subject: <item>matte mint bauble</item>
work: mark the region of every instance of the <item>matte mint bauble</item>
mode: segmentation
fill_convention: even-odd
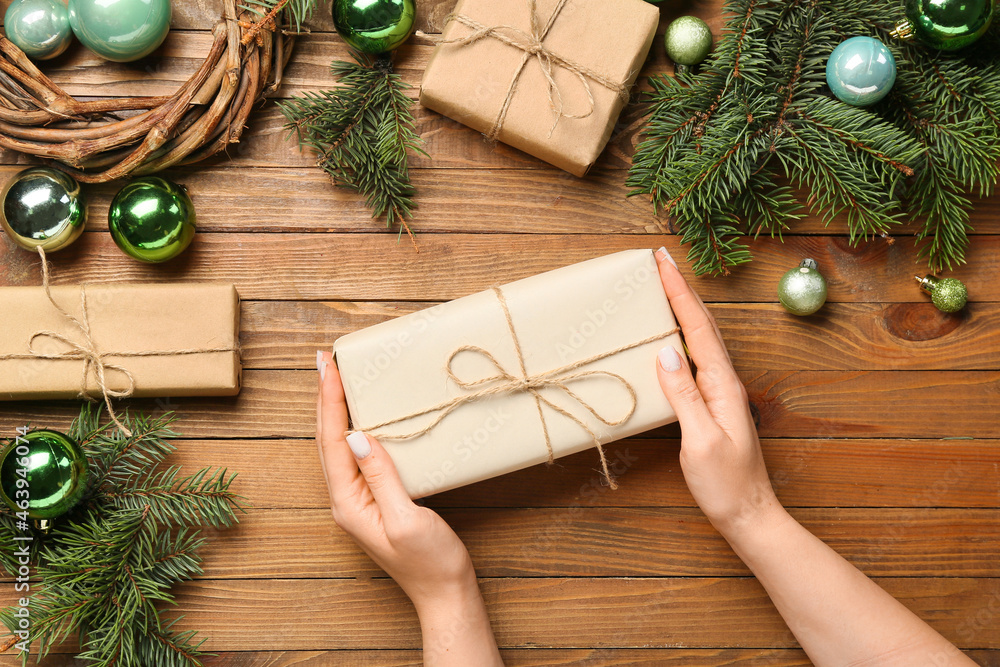
[[[77,240],[83,232],[87,216],[87,208],[78,183],[73,178],[61,171],[47,167],[32,167],[17,173],[6,185],[0,196],[0,222],[11,239],[21,247],[33,251],[39,246],[48,252],[60,250]]]
[[[887,47],[877,39],[861,36],[848,39],[836,47],[827,62],[826,77],[829,88],[839,100],[855,106],[867,106],[878,102],[888,94],[895,82],[896,76],[896,66],[894,57]]]
[[[43,60],[56,57],[63,53],[72,41],[72,35],[67,7],[59,0],[15,0],[9,6],[4,18],[4,30],[8,39],[24,52],[30,59]]]
[[[129,62],[145,57],[154,51],[165,39],[170,27],[171,11],[170,0],[69,0],[69,19],[73,32],[86,47],[105,59],[118,62]]]
[[[195,234],[196,215],[192,201],[183,187],[165,179],[153,176],[136,179],[129,183],[116,194],[109,209],[109,228],[115,242],[123,252],[138,260],[149,263],[158,263],[172,259],[185,250],[191,242]]]
[[[88,467],[86,456],[77,442],[62,433],[49,430],[37,430],[11,441],[0,457],[0,498],[13,512],[26,512],[30,519],[54,519],[66,513],[78,503],[86,490]]]
[[[711,50],[713,42],[711,30],[703,20],[692,16],[683,16],[671,22],[665,34],[665,45],[668,56],[678,65],[689,66],[697,65],[705,59]]]
[[[915,36],[923,43],[933,48],[945,50],[957,50],[974,43],[987,31],[991,24],[995,11],[994,0],[905,0],[907,23],[897,27],[896,32],[902,36]]]
[[[335,27],[341,38],[351,47],[362,52],[375,55],[391,51],[403,44],[413,31],[416,12],[414,0],[333,0],[332,14]]]

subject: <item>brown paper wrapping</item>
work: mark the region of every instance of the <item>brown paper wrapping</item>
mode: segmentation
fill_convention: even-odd
[[[242,370],[238,350],[239,322],[239,298],[234,285],[86,285],[91,338],[100,352],[149,352],[173,350],[230,348],[234,351],[172,356],[126,357],[108,356],[106,363],[125,367],[135,377],[135,397],[168,396],[225,396],[239,393]],[[53,307],[41,287],[0,287],[0,311],[6,315],[0,330],[0,356],[29,353],[28,341],[38,331],[53,331],[82,344],[81,330]],[[0,400],[75,398],[80,394],[84,364],[80,359],[33,359],[0,360]],[[52,298],[73,317],[82,318],[80,286],[51,286]],[[68,349],[65,344],[46,337],[36,339],[34,348],[45,353],[59,353]],[[110,390],[125,390],[129,383],[118,371],[108,370],[107,385]],[[100,389],[91,373],[87,383],[88,395],[100,397]]]
[[[593,81],[589,81],[594,100],[593,113],[583,119],[561,118],[549,137],[556,116],[549,101],[549,87],[538,61],[532,57],[523,70],[498,139],[575,175],[583,176],[597,159],[610,138],[625,101],[618,94]],[[644,0],[568,0],[543,42],[544,47],[568,60],[630,87],[634,82],[650,49],[659,19],[659,9]],[[481,132],[488,132],[502,107],[515,72],[525,52],[488,37],[468,45],[438,44],[427,65],[420,90],[420,104]],[[527,0],[461,0],[454,11],[488,27],[509,25],[530,33],[529,13]],[[553,74],[567,114],[585,114],[589,106],[586,91],[575,73],[553,64]],[[473,33],[472,29],[453,20],[444,28],[443,40],[454,39]],[[537,0],[537,11],[544,26],[559,0]]]
[[[620,252],[511,283],[502,287],[529,375],[543,373],[675,330],[676,324],[660,282],[653,254],[646,249]],[[340,337],[333,348],[344,384],[353,426],[358,430],[424,410],[468,392],[449,378],[444,367],[450,355],[461,346],[476,345],[490,352],[509,372],[519,375],[517,353],[497,295],[491,290],[442,304]],[[547,461],[548,455],[535,398],[522,392],[491,396],[460,406],[426,434],[405,440],[381,440],[399,470],[404,486],[412,497],[425,496]],[[684,353],[677,333],[583,366],[579,371],[598,370],[619,374],[633,387],[637,398],[635,411],[625,423],[611,428],[602,424],[557,386],[540,388],[543,396],[583,421],[605,444],[676,420],[675,414],[659,388],[655,368],[656,353],[667,344]],[[609,378],[591,376],[567,384],[611,422],[628,411],[629,393]],[[542,407],[555,458],[594,447],[593,439],[580,425],[549,407]],[[491,377],[498,372],[478,354],[460,353],[451,367],[458,377],[467,380]],[[434,419],[432,413],[378,429],[379,434],[399,435],[419,430]]]

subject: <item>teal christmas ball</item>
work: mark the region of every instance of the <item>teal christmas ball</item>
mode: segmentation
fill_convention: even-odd
[[[974,43],[987,31],[993,20],[995,12],[994,0],[906,0],[904,7],[908,21],[914,35],[924,43],[934,48],[945,50],[957,50]]]
[[[819,271],[817,263],[811,259],[804,259],[799,266],[786,272],[780,280],[778,287],[778,295],[781,305],[790,313],[801,316],[811,315],[820,309],[825,303],[827,296],[827,284],[825,279]]]
[[[64,172],[48,167],[32,167],[19,172],[8,182],[0,195],[0,222],[8,236],[21,247],[33,251],[39,246],[49,252],[58,251],[73,243],[82,235],[87,217],[87,207],[78,182]]]
[[[826,77],[829,88],[838,99],[854,106],[866,106],[874,104],[884,98],[890,91],[896,80],[896,64],[893,55],[883,43],[871,37],[857,36],[848,39],[836,47],[827,62]]]
[[[189,246],[194,237],[196,229],[196,218],[194,206],[184,187],[160,177],[143,177],[130,182],[116,194],[109,209],[109,228],[114,241],[122,251],[135,259],[149,263],[165,262],[177,256]]]
[[[678,65],[691,66],[697,65],[705,59],[711,50],[713,42],[711,30],[703,20],[693,16],[683,16],[671,22],[665,34],[664,42],[668,56]]]
[[[358,51],[375,55],[391,51],[404,43],[413,32],[416,13],[415,0],[334,0],[332,6],[332,14],[335,27],[338,33],[347,44]]]
[[[62,54],[68,47],[72,40],[72,34],[67,7],[59,0],[15,0],[9,6],[4,18],[4,30],[8,39],[24,52],[30,59],[43,60],[54,58]]]
[[[81,499],[86,491],[88,475],[88,462],[85,454],[77,442],[60,432],[48,430],[37,430],[10,441],[0,457],[0,498],[13,512],[26,512],[29,519],[54,519],[71,510]]]
[[[170,27],[171,9],[170,0],[69,0],[69,19],[73,32],[84,45],[98,55],[108,60],[119,62],[130,62],[147,56],[160,46],[166,37]]]

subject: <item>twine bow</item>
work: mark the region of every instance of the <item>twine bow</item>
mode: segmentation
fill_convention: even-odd
[[[428,433],[449,415],[461,406],[499,394],[529,393],[534,396],[550,464],[555,458],[543,409],[543,404],[577,424],[587,432],[599,453],[603,475],[612,489],[618,487],[611,475],[603,448],[598,435],[580,418],[546,398],[539,390],[548,387],[558,388],[575,401],[600,422],[610,427],[619,426],[631,418],[637,406],[637,397],[634,387],[621,375],[604,370],[574,371],[594,362],[678,333],[679,327],[543,373],[528,375],[521,345],[504,295],[500,288],[494,286],[493,290],[502,308],[517,357],[520,376],[513,374],[504,368],[492,353],[478,346],[470,345],[461,346],[450,354],[445,366],[448,377],[463,389],[476,390],[435,406],[364,428],[358,428],[381,440],[406,440]],[[625,415],[616,420],[607,419],[593,406],[573,391],[567,384],[574,381],[599,376],[613,379],[627,392],[630,403]],[[494,375],[472,381],[460,379],[452,369],[453,360],[462,352],[471,352],[489,361],[498,372]],[[378,429],[434,413],[438,414],[426,427],[410,433],[400,434],[384,434],[371,432]]]
[[[459,38],[434,40],[439,44],[468,45],[490,38],[522,51],[523,55],[511,81],[503,104],[492,126],[485,136],[493,142],[498,139],[522,73],[529,61],[534,58],[538,63],[548,85],[548,95],[550,106],[556,115],[548,136],[553,133],[561,118],[580,119],[590,116],[594,112],[595,102],[590,80],[614,92],[624,100],[628,100],[628,89],[624,82],[617,82],[581,64],[559,55],[546,47],[543,42],[569,0],[560,0],[546,23],[542,25],[536,9],[536,0],[526,0],[530,17],[530,33],[511,25],[486,26],[465,15],[457,14],[449,16],[448,21],[455,21],[471,29],[473,33]],[[564,111],[562,92],[553,75],[554,65],[572,72],[578,78],[588,99],[588,107],[585,113],[574,114]]]
[[[238,352],[238,346],[168,350],[123,352],[101,351],[92,336],[87,299],[86,286],[80,287],[80,301],[81,317],[77,318],[68,312],[55,301],[50,288],[48,263],[44,249],[39,246],[37,250],[42,262],[42,286],[50,304],[80,332],[81,340],[75,340],[61,333],[48,330],[37,331],[28,339],[28,353],[0,355],[0,361],[30,359],[83,361],[80,397],[93,400],[88,391],[89,380],[93,377],[113,422],[126,436],[131,437],[132,433],[119,419],[112,405],[112,398],[127,398],[133,395],[136,387],[134,375],[124,366],[107,362],[108,357],[125,358],[203,354],[222,352]],[[43,352],[35,348],[35,342],[42,338],[52,340],[65,345],[66,349],[56,352]],[[108,387],[108,371],[118,372],[127,382],[127,389],[117,390]]]

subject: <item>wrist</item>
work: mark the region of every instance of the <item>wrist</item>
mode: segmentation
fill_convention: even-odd
[[[712,524],[730,544],[734,546],[767,532],[783,524],[788,520],[792,520],[790,516],[773,493],[763,494],[745,507],[739,512],[723,518],[710,518]]]
[[[409,595],[412,601],[422,624],[427,620],[440,619],[458,614],[466,614],[475,609],[483,606],[483,602],[475,572],[470,569],[452,580],[435,584],[432,589]]]

